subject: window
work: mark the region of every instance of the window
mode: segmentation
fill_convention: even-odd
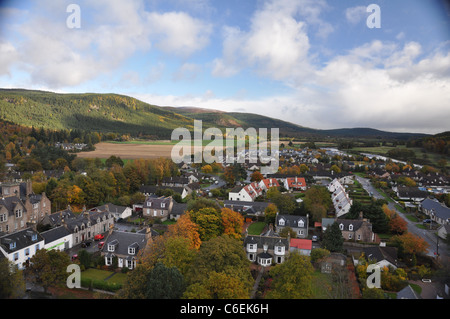
[[[0,222],[4,222],[7,221],[7,214],[1,214],[0,217]]]
[[[35,246],[35,252],[36,252],[40,249],[40,245],[38,244],[36,245]]]
[[[128,247],[128,254],[133,255],[135,254],[135,247]]]
[[[349,231],[353,231],[353,226],[351,223],[349,226]]]
[[[14,256],[14,261],[16,261],[20,258],[19,257],[18,253],[15,253]]]
[[[22,210],[20,209],[16,209],[15,212],[15,217],[18,218],[22,217]]]
[[[352,233],[349,233],[348,238],[351,239],[352,239]]]
[[[298,223],[298,227],[304,227],[304,223],[303,220],[300,220]]]
[[[285,225],[285,221],[283,218],[279,220],[279,224],[280,226],[284,226]]]
[[[16,248],[16,242],[11,242],[9,246],[10,251],[11,250]]]
[[[115,245],[113,244],[108,244],[108,251],[113,252],[114,252],[115,248]]]
[[[340,230],[343,230],[344,229],[344,225],[341,223],[339,226]]]
[[[37,234],[32,234],[31,240],[34,241],[38,240],[37,239]]]
[[[358,234],[357,239],[360,240],[361,240],[361,236],[362,235]]]
[[[25,254],[27,257],[30,253],[30,250],[31,249],[27,248],[25,250]]]

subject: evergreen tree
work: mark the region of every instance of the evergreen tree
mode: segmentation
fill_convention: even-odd
[[[343,250],[343,244],[344,240],[342,234],[342,233],[337,222],[334,222],[333,224],[326,229],[323,235],[323,238],[322,247],[330,251],[331,252],[342,252]]]

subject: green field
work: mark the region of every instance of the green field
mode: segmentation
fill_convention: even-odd
[[[416,159],[429,161],[431,165],[436,166],[438,161],[444,157],[447,161],[447,167],[450,167],[450,158],[439,154],[428,152],[424,152],[422,148],[416,147],[411,147],[406,149],[413,151]],[[398,148],[407,148],[403,145],[395,146],[388,146],[366,147],[355,147],[350,150],[354,151],[375,154],[386,156],[389,151]],[[411,160],[414,162],[414,159]]]

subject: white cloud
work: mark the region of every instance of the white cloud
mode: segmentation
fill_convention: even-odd
[[[214,66],[212,74],[216,76],[230,76],[235,74],[245,67],[249,67],[258,73],[272,79],[279,80],[286,80],[293,77],[304,76],[308,69],[308,52],[310,45],[305,22],[297,20],[301,9],[312,8],[309,1],[269,1],[260,10],[256,11],[251,19],[250,30],[243,31],[236,27],[223,27],[223,57],[214,60]]]
[[[187,57],[202,49],[208,44],[212,29],[211,25],[182,12],[169,12],[165,13],[149,12],[145,10],[144,2],[139,0],[130,1],[100,0],[93,2],[87,1],[79,3],[81,10],[81,29],[71,29],[67,27],[66,20],[70,13],[66,12],[66,2],[48,2],[36,7],[31,18],[19,24],[11,23],[11,29],[20,36],[15,41],[0,40],[0,74],[5,74],[12,66],[17,66],[28,73],[32,82],[36,85],[45,85],[57,88],[81,84],[93,79],[102,74],[107,74],[116,70],[129,58],[138,51],[145,52],[154,47],[169,55]],[[124,77],[136,80],[136,76],[130,77],[131,73]],[[11,20],[15,15],[8,15]],[[7,12],[2,14],[8,18]]]
[[[368,9],[364,6],[357,6],[355,7],[347,8],[345,11],[345,16],[347,21],[352,24],[357,24],[367,16],[366,9]]]
[[[212,32],[212,25],[192,17],[185,13],[181,12],[170,12],[161,14],[154,12],[150,12],[147,17],[147,26],[152,37],[155,37],[156,46],[164,52],[181,56],[188,56],[204,48],[209,42],[209,38]]]

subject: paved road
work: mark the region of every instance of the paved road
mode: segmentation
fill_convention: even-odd
[[[418,228],[415,223],[406,218],[404,214],[398,210],[393,202],[389,201],[388,207],[392,210],[395,210],[407,223],[408,231],[413,234],[422,238],[429,244],[429,248],[426,255],[433,256],[436,251],[438,238],[434,233],[436,231],[431,231]],[[364,189],[370,193],[377,199],[385,199],[372,185],[369,179],[363,178],[357,175],[356,178],[361,184]],[[441,240],[439,240],[439,251],[440,255],[447,258],[450,256],[449,251],[446,244]]]

